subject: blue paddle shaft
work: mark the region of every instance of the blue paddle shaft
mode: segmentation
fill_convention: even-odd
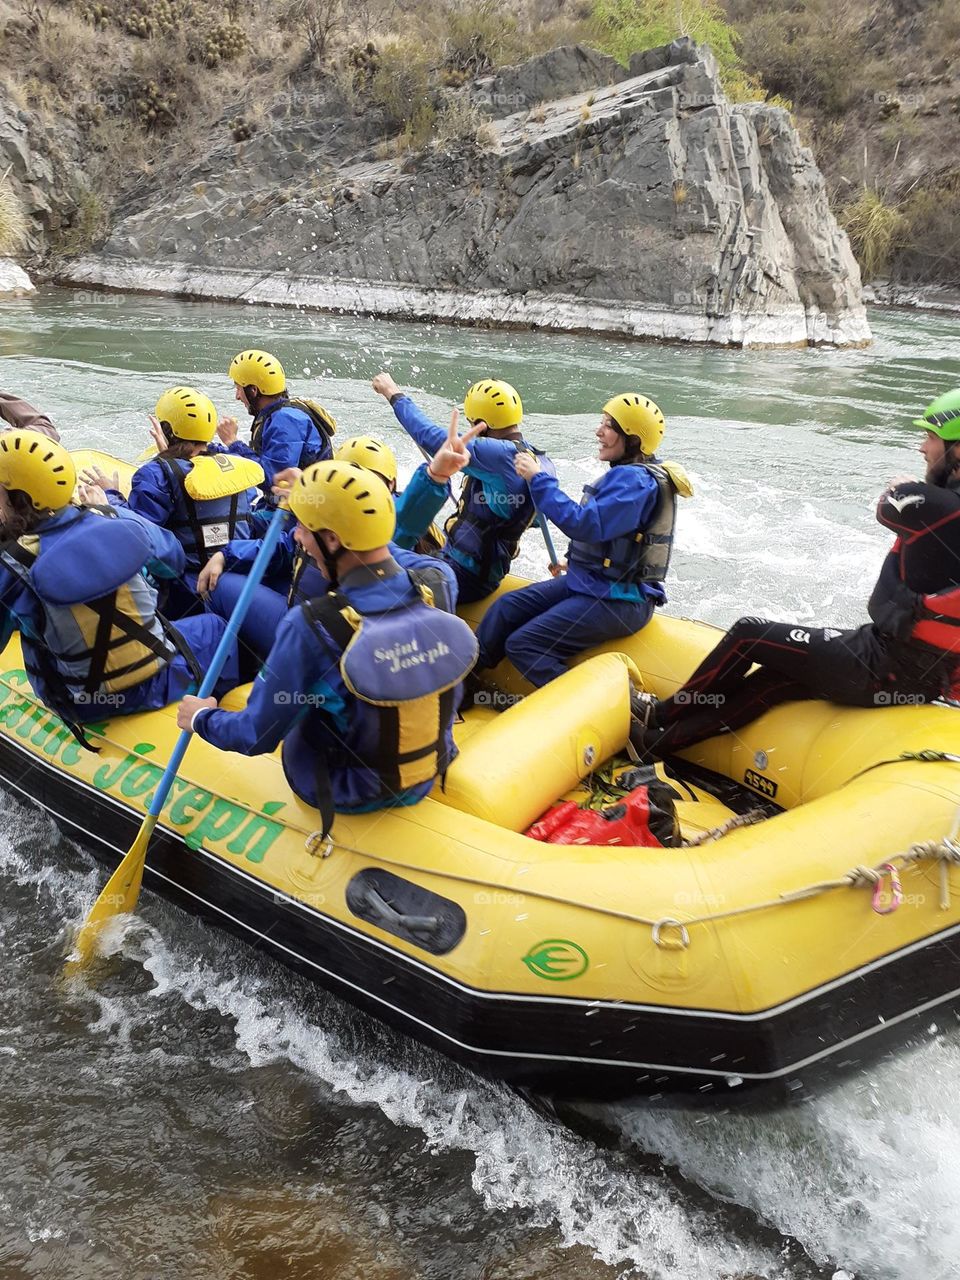
[[[538,511],[538,523],[541,530],[551,565],[555,565],[559,564],[546,516]]]
[[[261,582],[280,536],[288,513],[287,508],[279,506],[274,513],[262,541],[261,548],[251,568],[243,589],[200,686],[197,697],[204,698],[210,696],[216,685],[233,644],[252,601],[255,591]],[[192,736],[192,731],[186,730],[181,733],[147,812],[154,817],[159,817]]]

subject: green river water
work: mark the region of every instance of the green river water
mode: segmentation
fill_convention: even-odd
[[[804,1106],[763,1112],[627,1107],[587,1109],[575,1132],[514,1096],[391,1034],[285,970],[147,893],[138,917],[120,928],[110,975],[87,995],[65,995],[57,985],[64,927],[79,918],[103,882],[103,871],[39,817],[0,794],[0,1277],[251,1280],[318,1277],[352,1280],[591,1280],[642,1275],[663,1280],[758,1276],[788,1280],[854,1275],[880,1280],[943,1280],[960,1275],[960,1034],[933,1021],[912,1048]],[[323,400],[346,433],[371,432],[390,440],[408,474],[418,457],[368,383],[385,366],[442,421],[475,378],[500,375],[521,389],[529,437],[555,455],[562,483],[575,494],[595,473],[593,431],[602,402],[620,390],[641,389],[661,404],[669,423],[663,455],[684,463],[698,492],[682,509],[667,610],[726,624],[744,612],[843,626],[859,622],[888,538],[872,519],[876,495],[891,475],[921,472],[909,419],[940,391],[960,384],[960,320],[920,313],[873,313],[875,345],[862,351],[730,352],[548,334],[503,333],[64,290],[0,306],[3,385],[47,409],[71,447],[94,446],[132,459],[146,443],[146,415],[166,386],[193,383],[232,413],[227,362],[242,346],[263,346],[281,357],[294,390]],[[518,567],[541,575],[546,552],[529,533]]]

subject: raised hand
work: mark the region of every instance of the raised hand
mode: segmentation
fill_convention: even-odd
[[[371,384],[374,391],[388,400],[394,395],[399,393],[401,389],[396,383],[390,373],[384,371],[377,374],[373,379]]]
[[[168,448],[168,443],[158,419],[153,415],[149,415],[150,428],[149,433],[158,453],[163,452]]]
[[[453,410],[446,440],[428,464],[428,473],[431,479],[441,483],[446,481],[469,464],[472,459],[467,446],[484,428],[485,424],[481,422],[474,423],[462,436],[458,433],[459,411],[455,406]]]
[[[229,445],[235,442],[237,438],[239,429],[237,419],[232,417],[226,416],[219,419],[217,430],[217,436],[221,443],[225,445]]]

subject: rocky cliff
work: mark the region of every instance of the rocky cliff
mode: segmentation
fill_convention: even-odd
[[[285,104],[251,140],[214,148],[176,181],[143,192],[98,251],[61,268],[67,281],[222,298],[260,300],[382,315],[607,331],[624,335],[744,345],[861,343],[869,339],[857,265],[828,205],[822,177],[783,110],[758,104],[733,106],[725,100],[710,53],[684,40],[634,57],[628,69],[587,49],[561,49],[462,88],[452,105],[488,118],[471,136],[386,159],[364,114],[348,110],[333,86]]]

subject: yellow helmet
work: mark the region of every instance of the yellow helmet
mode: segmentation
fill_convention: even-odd
[[[518,426],[522,420],[523,410],[520,397],[515,388],[505,381],[485,380],[473,384],[468,390],[464,399],[465,416],[472,422],[483,420],[491,429],[502,430]]]
[[[204,395],[193,388],[181,386],[166,391],[157,402],[154,415],[161,423],[167,425],[175,437],[182,440],[209,443],[215,435],[218,422],[218,414],[212,402]]]
[[[294,485],[289,498],[289,505],[298,520],[310,531],[331,530],[349,551],[363,552],[380,548],[390,541],[397,525],[393,499],[385,483],[374,473],[353,463],[334,461],[316,463],[303,472]]]
[[[10,490],[21,490],[29,496],[36,510],[60,511],[70,504],[77,481],[75,464],[68,451],[41,433],[29,430],[13,430],[0,434],[0,484]]]
[[[638,393],[616,395],[603,406],[603,412],[610,416],[623,433],[639,439],[643,454],[653,454],[662,440],[665,432],[665,419],[660,409],[653,401]]]
[[[397,475],[396,457],[390,448],[373,437],[367,436],[357,436],[345,441],[334,453],[334,459],[339,462],[352,463],[372,471],[379,476],[389,485],[396,483]]]
[[[285,375],[281,364],[275,357],[261,350],[250,349],[239,353],[232,361],[229,368],[229,377],[237,384],[244,387],[252,385],[262,394],[272,396],[283,392],[286,387]]]

